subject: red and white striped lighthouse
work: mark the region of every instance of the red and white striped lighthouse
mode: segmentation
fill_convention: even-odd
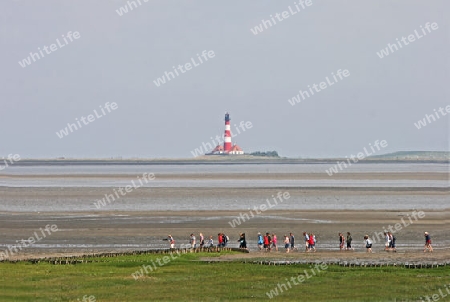
[[[230,120],[229,113],[226,113],[225,116],[225,125],[224,144],[224,151],[225,153],[229,153],[232,149],[231,138],[230,124]]]

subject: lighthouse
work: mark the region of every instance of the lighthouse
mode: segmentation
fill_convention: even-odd
[[[229,153],[232,149],[231,139],[230,120],[229,113],[226,113],[225,116],[225,124],[224,143],[224,151],[225,153]]]
[[[223,140],[223,146],[219,140],[219,143],[210,153],[206,153],[206,155],[240,155],[244,154],[244,151],[236,144],[232,145],[231,139],[232,137],[231,129],[230,124],[230,116],[228,112],[225,115],[225,130]],[[240,131],[240,130],[236,127],[236,131],[239,135]]]

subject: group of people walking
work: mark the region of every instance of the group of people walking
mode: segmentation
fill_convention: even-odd
[[[270,234],[268,231],[263,237],[260,232],[258,232],[257,243],[258,247],[260,251],[265,250],[263,251],[270,252],[274,248],[277,252],[278,250],[278,239],[276,235],[277,234]]]
[[[350,232],[347,232],[347,237],[343,237],[345,236],[341,233],[339,233],[339,243],[340,251],[350,250],[354,250],[354,248],[352,248],[352,237]]]
[[[390,251],[397,252],[396,249],[396,237],[390,232],[384,232],[385,238],[385,251]]]
[[[278,251],[278,242],[277,235],[273,233],[271,235],[268,231],[264,236],[258,232],[257,242],[259,250],[269,252],[272,250]],[[316,238],[314,234],[305,232],[303,234],[305,242],[305,252],[316,252]],[[289,233],[289,235],[284,234],[283,238],[283,242],[286,253],[299,249],[295,245],[295,237],[293,233]]]
[[[195,248],[200,247],[198,248],[207,247],[214,247],[214,241],[213,236],[210,236],[208,240],[206,242],[205,236],[201,233],[199,233],[198,241],[197,242],[197,237],[192,233],[191,232],[189,239],[189,247],[191,248]],[[218,233],[217,238],[217,247],[226,247],[228,243],[229,239],[229,237],[223,233]],[[171,249],[175,249],[175,241],[172,235],[168,235],[168,238],[163,240],[168,240]],[[242,232],[240,240],[241,241],[241,246],[245,246],[246,249],[246,247],[245,234],[243,233]]]
[[[259,251],[269,252],[273,250],[278,251],[278,239],[276,234],[267,232],[264,236],[258,231],[257,238],[257,244]],[[339,237],[339,245],[340,251],[344,251],[355,250],[352,246],[352,237],[350,232],[347,232],[346,238],[342,233],[338,233]],[[303,236],[305,245],[305,252],[316,252],[316,236],[312,233],[303,232]],[[295,237],[292,232],[287,235],[283,235],[283,242],[286,253],[299,249],[295,245]],[[396,247],[396,238],[392,232],[385,232],[385,251],[390,251],[397,252]],[[215,247],[213,237],[211,235],[207,243],[202,233],[199,233],[198,247]],[[229,241],[229,237],[223,233],[218,233],[217,238],[218,242],[216,247],[226,247]],[[433,252],[433,249],[431,245],[431,238],[428,232],[424,232],[425,240],[424,252]],[[247,249],[246,233],[240,233],[238,240],[240,249]],[[373,243],[369,236],[365,234],[364,239],[364,245],[367,252],[372,253],[372,247]],[[192,233],[189,238],[189,243],[191,248],[197,248],[197,237]],[[169,235],[167,239],[171,249],[175,249],[175,241],[172,235]]]
[[[390,251],[397,252],[396,247],[396,237],[390,232],[384,232],[385,240],[385,251]],[[364,238],[364,243],[366,250],[366,252],[370,253],[374,252],[372,250],[372,245],[373,245],[372,241],[368,235],[365,235]]]
[[[397,252],[396,247],[396,239],[395,235],[390,232],[384,232],[385,238],[385,251],[390,251]],[[424,252],[433,252],[433,249],[431,243],[431,238],[428,232],[424,232],[425,240]],[[366,249],[367,252],[372,253],[372,242],[368,235],[364,235],[364,241]]]
[[[305,242],[305,252],[316,252],[316,247],[315,249],[316,242],[316,238],[314,234],[312,233],[303,232],[303,234]]]

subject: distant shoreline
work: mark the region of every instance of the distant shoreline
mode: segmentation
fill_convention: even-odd
[[[369,156],[352,162],[353,155],[345,157],[311,158],[295,158],[268,156],[260,156],[247,154],[239,155],[218,154],[216,155],[206,155],[190,158],[126,158],[119,157],[99,158],[67,158],[62,156],[55,158],[21,158],[10,165],[22,166],[45,165],[165,165],[169,164],[186,165],[209,164],[213,165],[228,164],[302,164],[335,164],[338,162],[367,163],[450,163],[450,152],[446,151],[399,151],[385,154]]]
[[[183,165],[196,165],[200,164],[209,165],[228,165],[232,164],[236,165],[243,164],[320,164],[327,163],[334,164],[338,161],[346,161],[347,159],[340,158],[308,159],[282,158],[265,158],[258,157],[252,158],[246,157],[232,156],[228,157],[220,156],[220,157],[208,159],[203,158],[183,159],[23,159],[15,163],[11,166],[28,166],[51,165],[61,166],[68,165],[166,165],[170,164]],[[450,163],[450,159],[384,159],[376,158],[372,159],[368,158],[357,162],[360,163],[372,164],[387,163],[439,163],[441,164]]]

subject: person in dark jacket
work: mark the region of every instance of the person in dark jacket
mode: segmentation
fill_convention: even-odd
[[[241,233],[240,235],[240,239],[237,241],[240,243],[239,248],[243,249],[247,249],[247,245],[245,237],[245,233]]]
[[[346,245],[347,245],[346,250],[354,250],[354,247],[353,249],[351,245],[352,241],[352,237],[350,232],[347,232]]]
[[[433,249],[431,245],[431,238],[428,232],[424,232],[425,240],[424,252],[429,251],[429,252],[433,252]]]
[[[291,232],[290,234],[290,239],[291,251],[294,251],[295,245],[295,238],[293,234]]]

